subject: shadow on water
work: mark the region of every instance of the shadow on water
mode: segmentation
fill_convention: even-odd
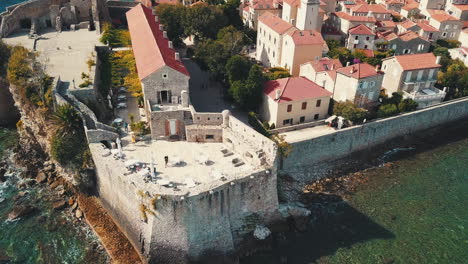
[[[289,223],[289,231],[275,234],[272,240],[272,246],[269,250],[239,259],[241,264],[266,263],[276,264],[291,263],[317,263],[321,257],[332,255],[340,248],[346,248],[358,243],[375,239],[394,239],[395,235],[341,199],[341,197],[336,195],[327,195],[321,194],[318,200],[328,201],[324,203],[318,202],[309,203],[308,208],[312,213],[312,220],[308,223],[304,232],[297,232],[297,224],[292,219]]]

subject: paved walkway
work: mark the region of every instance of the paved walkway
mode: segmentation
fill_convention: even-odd
[[[336,129],[325,125],[321,126],[317,126],[309,128],[306,128],[298,130],[282,133],[279,134],[285,136],[285,140],[290,143],[292,143],[307,140],[321,136],[333,133],[337,130]]]

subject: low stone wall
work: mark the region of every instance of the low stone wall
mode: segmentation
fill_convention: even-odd
[[[288,132],[301,129],[313,127],[317,126],[324,125],[326,124],[324,120],[320,120],[320,121],[311,122],[294,125],[288,126],[283,127],[269,130],[269,131],[271,134],[282,133]]]
[[[364,150],[383,143],[391,139],[401,136],[415,134],[426,129],[442,125],[449,122],[468,117],[468,98],[463,98],[413,112],[371,122],[347,128],[322,136],[298,142],[292,143],[293,148],[292,151],[284,161],[283,171],[302,182],[311,181],[326,175],[326,170],[332,170],[340,165],[332,161],[349,156],[354,152]]]

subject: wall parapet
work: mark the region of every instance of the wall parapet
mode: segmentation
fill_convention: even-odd
[[[396,116],[383,119],[378,119],[370,122],[336,131],[329,134],[292,143],[293,148],[292,151],[284,161],[284,171],[293,175],[298,172],[303,171],[308,171],[307,167],[315,165],[319,165],[324,162],[336,160],[348,156],[354,152],[364,150],[400,136],[415,134],[423,130],[468,117],[468,98],[461,98],[452,101]]]

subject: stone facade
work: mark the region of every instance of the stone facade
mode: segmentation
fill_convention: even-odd
[[[149,101],[152,105],[155,104],[179,104],[181,101],[181,95],[182,91],[189,91],[189,82],[190,76],[184,74],[166,65],[160,69],[154,72],[142,80],[144,96],[145,96],[145,101]],[[176,98],[176,102],[171,101],[173,96],[177,97]]]

